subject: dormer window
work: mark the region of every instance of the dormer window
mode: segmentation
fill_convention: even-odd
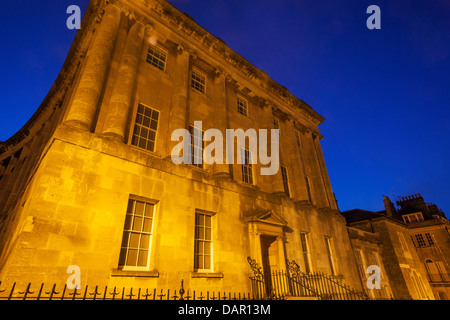
[[[408,224],[411,223],[419,222],[424,220],[423,216],[421,212],[417,212],[419,213],[407,214],[409,215],[403,215],[403,218],[404,222]]]

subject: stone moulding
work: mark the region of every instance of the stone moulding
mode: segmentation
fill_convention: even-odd
[[[288,89],[282,86],[272,79],[263,71],[257,68],[226,45],[224,41],[208,32],[195,22],[191,17],[186,14],[181,12],[166,1],[150,0],[142,0],[148,9],[173,25],[187,35],[193,37],[205,47],[207,51],[216,53],[231,65],[240,70],[249,79],[265,90],[275,95],[288,105],[303,111],[306,116],[314,123],[319,126],[325,119],[313,110],[307,103],[290,93]],[[123,10],[132,11],[124,3],[128,0],[111,0],[110,2],[118,6]],[[147,20],[140,12],[135,12],[136,17],[140,17],[143,21]]]

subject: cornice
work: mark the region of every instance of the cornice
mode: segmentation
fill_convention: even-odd
[[[55,111],[56,109],[61,107],[64,101],[65,95],[73,83],[82,60],[85,56],[86,50],[84,43],[88,34],[93,31],[95,27],[101,20],[107,0],[94,0],[89,3],[85,16],[82,21],[81,28],[77,33],[64,63],[58,75],[43,101],[32,116],[21,129],[4,142],[0,143],[0,155],[9,151],[29,136],[32,132],[36,131],[35,126],[41,118],[51,110]]]

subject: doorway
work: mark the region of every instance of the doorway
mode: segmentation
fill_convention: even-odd
[[[266,293],[268,296],[272,291],[272,278],[271,276],[273,271],[280,271],[279,260],[279,251],[277,237],[265,235],[261,235],[261,251],[264,277]]]

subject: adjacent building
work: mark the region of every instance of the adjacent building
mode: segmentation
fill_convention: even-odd
[[[434,204],[425,202],[421,194],[401,198],[396,202],[398,209],[388,197],[384,196],[384,202],[385,210],[377,212],[356,209],[342,212],[348,222],[349,233],[358,265],[365,267],[370,264],[382,264],[382,280],[383,291],[370,290],[369,294],[380,294],[398,299],[431,299],[448,300],[450,284],[448,259],[450,252],[450,225],[443,212]],[[370,275],[362,275],[363,280]],[[391,292],[387,291],[390,286]]]

